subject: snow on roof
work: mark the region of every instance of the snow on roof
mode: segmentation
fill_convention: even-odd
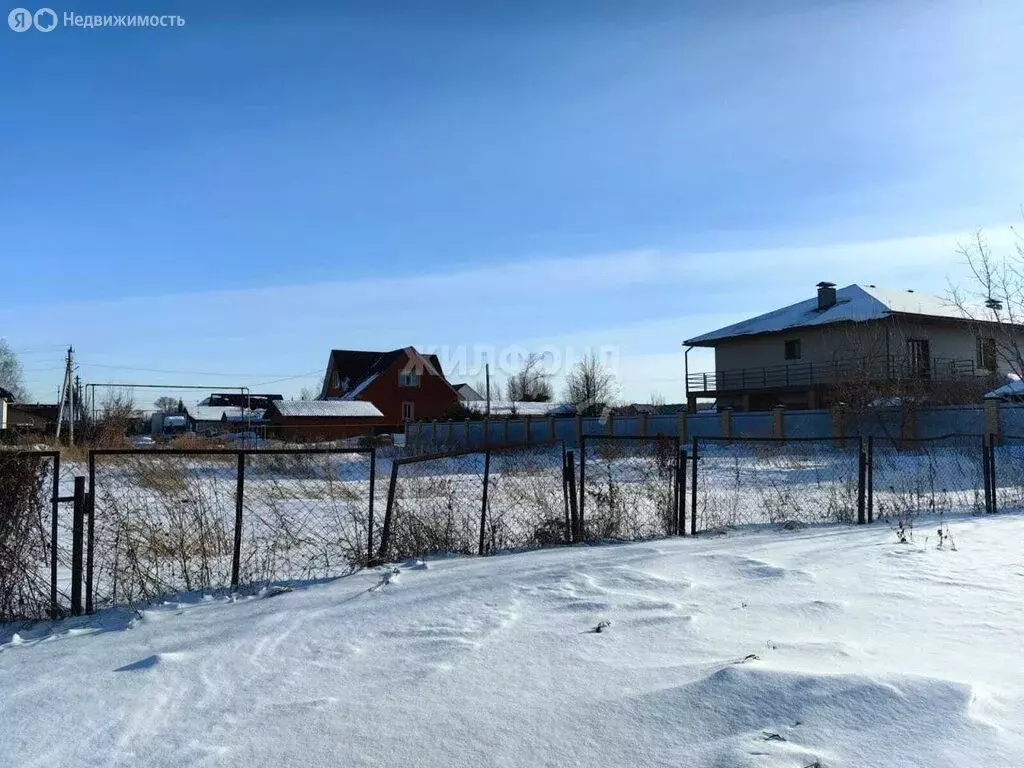
[[[1024,381],[1017,379],[1011,379],[1008,383],[984,395],[984,399],[998,399],[1024,396]]]
[[[734,337],[782,331],[793,328],[818,326],[842,322],[878,320],[893,314],[906,314],[964,320],[965,316],[953,301],[928,293],[879,288],[873,285],[852,284],[836,291],[837,300],[835,305],[823,311],[818,310],[817,296],[690,339],[683,343],[689,346],[712,346],[714,342]],[[979,318],[984,310],[979,310]]]
[[[196,422],[219,422],[223,420],[234,422],[259,421],[263,419],[264,411],[260,409],[247,410],[240,407],[233,406],[187,405],[186,410],[187,414]]]
[[[372,403],[364,401],[329,400],[327,401],[280,401],[275,403],[276,410],[283,416],[292,417],[319,417],[323,418],[346,417],[360,417],[365,418],[380,417],[384,416]]]
[[[378,378],[379,374],[374,373],[362,381],[354,388],[343,395],[340,399],[343,401],[354,401],[372,382]]]

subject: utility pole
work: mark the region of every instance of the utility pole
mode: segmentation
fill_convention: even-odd
[[[74,354],[73,347],[69,347],[67,367],[68,387],[69,442],[69,446],[74,446],[75,402],[75,396],[73,380],[74,376]]]
[[[66,358],[64,378],[61,390],[56,433],[56,439],[59,443],[66,405],[69,413],[69,445],[74,445],[74,429],[73,358],[73,347],[69,346]]]
[[[72,412],[72,420],[84,425],[86,418],[86,400],[81,388],[81,381],[80,376],[76,374],[74,386],[74,398],[75,406]]]
[[[489,363],[485,363],[486,396],[486,408],[485,412],[488,419],[490,415],[490,404],[491,400],[490,393],[490,382]]]

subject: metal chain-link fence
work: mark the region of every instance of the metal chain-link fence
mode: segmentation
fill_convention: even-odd
[[[798,440],[697,438],[693,443],[690,459],[697,462],[696,481],[691,490],[691,511],[696,532],[745,525],[796,521],[804,523],[852,522],[857,520],[861,495],[861,441],[857,439],[837,443],[833,440]]]
[[[872,439],[868,445],[870,501],[873,517],[888,521],[913,519],[922,514],[943,513],[980,513],[986,510],[986,481],[984,469],[984,439],[976,436],[951,435],[930,439]]]
[[[293,451],[95,451],[91,454],[92,522],[89,546],[91,562],[89,583],[97,604],[132,604],[171,593],[233,587],[299,579],[329,578],[349,572],[368,560],[373,455],[370,451],[348,449]]]
[[[369,560],[370,501],[373,454],[367,452],[291,454],[259,452],[246,455],[239,583],[261,583],[284,580],[308,580],[340,576]]]
[[[564,478],[564,445],[560,440],[547,443],[410,456],[394,461],[382,541],[381,557],[409,557],[435,553],[482,554],[569,542],[571,532]]]
[[[681,469],[679,440],[674,437],[654,437],[584,436],[582,441],[580,471],[580,515],[582,519],[582,536],[584,540],[640,540],[682,534],[684,528],[681,516],[679,485]]]
[[[951,436],[927,440],[743,439],[697,438],[684,452],[675,437],[585,436],[579,451],[566,452],[562,440],[424,453],[400,447],[288,450],[92,450],[88,466],[52,452],[0,452],[0,619],[33,619],[79,611],[84,583],[86,611],[106,605],[135,604],[174,593],[336,577],[370,562],[440,553],[483,554],[569,543],[647,539],[742,525],[799,521],[805,523],[903,521],[928,513],[973,513],[1024,506],[1024,437]],[[72,532],[87,536],[85,555]]]
[[[563,443],[559,442],[491,450],[488,477],[487,509],[484,524],[484,552],[529,548],[555,544],[565,544],[571,542],[571,524],[564,480],[565,449]]]

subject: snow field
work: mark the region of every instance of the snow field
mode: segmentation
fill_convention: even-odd
[[[116,611],[26,630],[0,629],[0,765],[255,766],[727,766],[741,768],[1015,766],[1024,764],[1024,668],[1019,662],[1024,606],[1020,546],[1024,517],[1005,515],[951,523],[956,548],[936,549],[936,537],[920,523],[913,544],[898,544],[888,527],[822,527],[793,531],[773,529],[631,544],[551,549],[505,556],[401,563],[271,597],[182,600],[131,613]]]

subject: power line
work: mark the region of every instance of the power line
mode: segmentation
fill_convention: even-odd
[[[80,361],[78,366],[153,373],[161,373],[187,375],[200,375],[256,378],[268,376],[285,376],[275,380],[280,381],[311,375],[306,373],[294,375],[290,374],[285,375],[279,374],[253,373],[233,373],[202,371],[190,371],[139,367],[107,364],[99,364]],[[319,373],[321,369],[317,369],[314,373]]]

